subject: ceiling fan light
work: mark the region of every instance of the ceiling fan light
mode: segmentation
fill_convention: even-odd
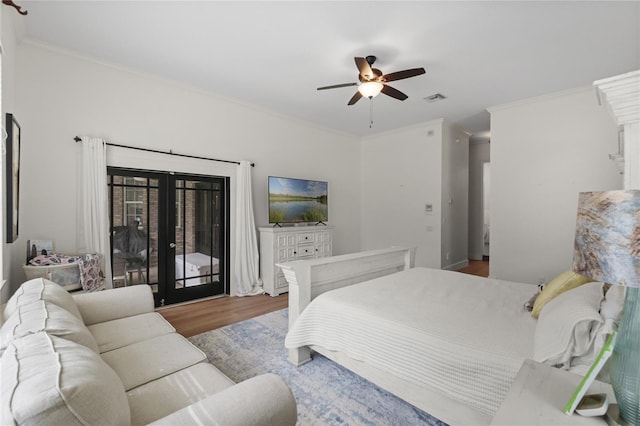
[[[371,98],[377,96],[381,91],[383,87],[383,84],[379,82],[364,82],[359,85],[358,90],[361,94],[365,97]]]

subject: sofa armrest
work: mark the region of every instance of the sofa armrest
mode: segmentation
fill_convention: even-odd
[[[287,384],[277,375],[268,373],[247,380],[232,386],[156,421],[151,425],[169,425],[173,426],[182,425],[206,424],[217,425],[295,425],[297,420],[297,409],[295,400]]]
[[[88,293],[72,295],[79,310],[86,325],[90,325],[103,322],[150,312],[154,312],[154,302],[151,288],[147,285],[137,285],[133,286]]]

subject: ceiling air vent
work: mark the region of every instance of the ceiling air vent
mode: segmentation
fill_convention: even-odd
[[[434,102],[445,99],[447,97],[440,93],[436,93],[436,94],[431,95],[424,98],[425,101],[430,102]]]

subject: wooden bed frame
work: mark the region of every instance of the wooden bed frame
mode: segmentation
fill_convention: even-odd
[[[392,247],[391,248],[309,260],[301,260],[278,264],[289,284],[289,329],[294,324],[300,314],[313,299],[324,292],[354,284],[408,269],[414,266],[415,248]],[[320,354],[345,367],[393,394],[445,422],[453,425],[460,424],[489,425],[492,417],[471,407],[449,398],[440,391],[431,387],[421,386],[399,378],[385,371],[348,357],[342,353],[315,346],[293,349],[289,349],[289,361],[298,366],[310,361],[312,351]]]

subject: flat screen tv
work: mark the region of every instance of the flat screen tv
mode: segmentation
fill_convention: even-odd
[[[328,183],[321,181],[269,176],[268,180],[269,200],[269,223],[280,224],[313,223],[322,223],[328,221]]]

